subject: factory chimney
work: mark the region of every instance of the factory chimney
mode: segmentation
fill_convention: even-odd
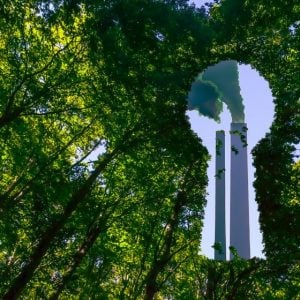
[[[214,256],[215,260],[226,260],[226,245],[225,208],[225,135],[224,131],[216,131],[216,158],[215,173],[216,171],[215,180],[215,195],[216,199],[215,206],[215,251]]]
[[[231,123],[231,158],[230,193],[230,246],[233,246],[236,250],[239,256],[245,259],[250,259],[250,242],[249,219],[248,173],[247,150],[247,127],[246,123]],[[232,253],[230,258],[233,258]]]

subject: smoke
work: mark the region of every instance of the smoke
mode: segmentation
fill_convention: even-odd
[[[188,96],[188,109],[191,110],[196,109],[202,115],[212,118],[217,121],[221,120],[219,116],[223,109],[222,101],[226,104],[231,113],[232,118],[232,122],[237,123],[244,122],[244,109],[243,100],[240,94],[239,78],[237,62],[232,60],[226,60],[228,61],[223,61],[213,66],[209,67],[201,74],[200,74],[192,85],[191,90]]]
[[[188,107],[190,110],[194,109],[198,110],[200,114],[219,121],[219,116],[222,110],[223,106],[222,102],[218,99],[220,94],[217,88],[214,84],[210,82],[206,82],[198,78],[192,85],[192,87],[188,97]]]

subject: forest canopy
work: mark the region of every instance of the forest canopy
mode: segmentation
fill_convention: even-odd
[[[184,0],[26,0],[6,0],[0,4],[0,276],[0,295],[2,299],[284,299],[297,299],[300,286],[300,205],[299,162],[295,154],[300,141],[300,42],[300,1],[232,0],[215,1],[208,9],[195,7]],[[210,260],[200,254],[204,208],[206,203],[207,165],[209,154],[191,128],[186,116],[188,92],[197,75],[211,65],[228,60],[251,64],[269,82],[274,97],[276,114],[270,130],[254,149],[256,199],[260,214],[260,226],[263,233],[265,259],[253,258],[247,261],[238,257],[228,262]]]

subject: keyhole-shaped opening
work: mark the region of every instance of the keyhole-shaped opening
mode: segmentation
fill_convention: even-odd
[[[258,220],[259,216],[255,199],[255,191],[253,187],[254,175],[255,170],[252,164],[252,158],[251,151],[261,138],[268,132],[274,117],[274,107],[272,94],[268,82],[254,69],[249,65],[238,65],[238,72],[240,91],[243,100],[245,119],[248,129],[247,151],[248,157],[249,220],[250,228],[250,249],[251,257],[263,257],[262,250],[263,250],[262,237]],[[212,119],[201,114],[195,109],[191,107],[187,114],[189,118],[192,128],[201,139],[211,155],[211,159],[209,163],[208,174],[209,181],[207,191],[207,204],[205,212],[204,227],[202,233],[201,252],[210,258],[214,258],[214,250],[212,246],[214,243],[215,215],[215,162],[216,158],[215,151],[215,132],[221,130],[225,130],[226,146],[226,184],[226,216],[227,258],[229,258],[229,248],[230,242],[229,238],[230,206],[230,149],[230,125],[232,121],[231,115],[226,104],[225,104],[221,113],[219,123]]]

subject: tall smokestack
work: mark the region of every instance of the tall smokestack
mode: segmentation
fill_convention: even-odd
[[[215,252],[214,254],[215,260],[226,260],[226,246],[225,211],[225,135],[224,131],[216,131],[216,165],[215,188],[215,195],[216,199],[215,206]]]
[[[231,161],[230,192],[231,196],[230,207],[230,246],[232,246],[236,249],[239,256],[245,259],[250,259],[250,243],[249,220],[249,210],[248,187],[247,143],[247,127],[246,123],[231,123]],[[232,253],[230,258],[233,258]]]

